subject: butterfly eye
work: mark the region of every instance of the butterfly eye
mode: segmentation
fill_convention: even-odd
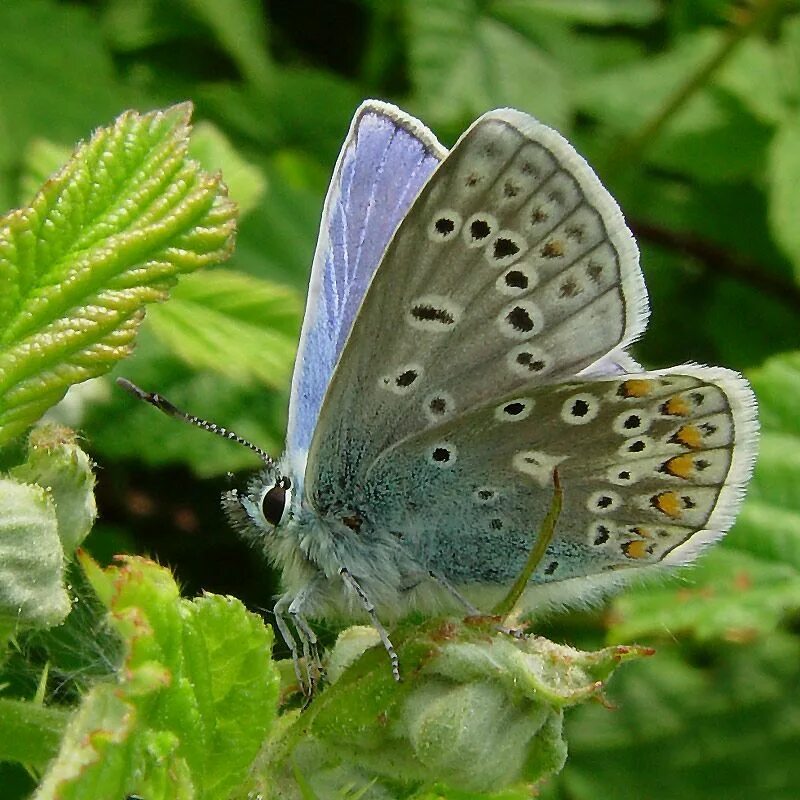
[[[288,478],[281,478],[277,483],[264,493],[261,502],[261,509],[265,519],[270,525],[277,526],[283,517],[287,502],[287,493],[290,488],[291,484]]]

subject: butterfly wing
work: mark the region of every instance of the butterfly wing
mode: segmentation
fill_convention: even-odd
[[[575,594],[585,601],[597,589],[619,582],[633,568],[687,563],[732,525],[752,470],[757,440],[756,404],[748,384],[735,373],[717,368],[689,366],[622,377],[529,387],[402,441],[375,461],[363,483],[367,495],[380,497],[381,487],[392,486],[392,494],[371,506],[379,512],[376,527],[405,532],[404,546],[420,562],[461,589],[490,609],[521,571],[533,547],[554,493],[553,470],[557,468],[564,501],[553,537],[531,580],[539,587],[526,603],[566,602]]]
[[[309,454],[306,482],[310,502],[320,514],[373,501],[359,495],[361,482],[379,455],[400,440],[522,386],[558,382],[583,370],[610,373],[629,364],[624,349],[646,326],[647,302],[636,247],[616,204],[586,163],[559,134],[520,112],[506,109],[485,114],[466,132],[431,177],[397,229],[369,288],[328,390]]]
[[[294,474],[302,475],[301,465],[307,451],[327,385],[370,281],[391,236],[424,183],[446,152],[426,127],[394,106],[376,101],[366,101],[357,111],[337,162],[324,208],[319,239],[313,263],[307,304],[292,384],[287,449],[291,459],[296,459]]]

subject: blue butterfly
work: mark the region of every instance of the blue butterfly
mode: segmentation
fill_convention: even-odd
[[[357,111],[336,165],[325,204],[292,386],[286,452],[277,463],[259,450],[266,464],[244,492],[228,492],[222,502],[235,527],[258,540],[283,574],[284,593],[275,605],[276,622],[295,655],[316,659],[312,617],[351,621],[366,612],[379,632],[398,676],[398,660],[384,625],[417,608],[429,613],[492,610],[524,568],[554,497],[554,471],[562,487],[563,503],[557,525],[516,607],[521,614],[544,606],[589,602],[633,577],[689,562],[732,525],[751,473],[757,446],[756,404],[745,379],[727,369],[690,365],[648,372],[626,352],[647,325],[648,303],[636,245],[615,202],[588,165],[559,134],[523,113],[508,108],[484,114],[466,131],[449,153],[421,123],[390,104],[368,100]]]

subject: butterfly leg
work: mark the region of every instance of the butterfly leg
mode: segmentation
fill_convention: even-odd
[[[476,616],[474,617],[486,616],[484,612],[479,609],[474,605],[449,582],[445,578],[433,571],[430,571],[429,574],[431,578],[450,593],[452,597],[456,599],[464,608],[468,612],[469,616]]]
[[[444,578],[433,571],[429,572],[430,577],[448,591],[465,609],[469,616],[478,617],[485,617],[488,615],[479,609],[473,604],[451,584]],[[525,632],[517,628],[512,628],[502,624],[498,624],[495,628],[500,632],[518,639],[522,639],[526,637]]]
[[[292,601],[291,597],[284,595],[278,599],[273,609],[276,625],[282,637],[289,648],[292,658],[294,670],[296,676],[299,684],[305,692],[305,682],[301,668],[297,641],[289,626],[286,621],[285,615],[287,612]]]
[[[396,652],[386,630],[378,618],[374,606],[362,588],[346,567],[340,568],[339,573],[346,585],[350,587],[358,597],[361,602],[364,609],[370,618],[372,624],[378,633],[386,650],[391,662],[392,673],[396,681],[400,681],[399,664],[399,660]]]
[[[310,594],[314,592],[319,582],[319,578],[314,578],[305,585],[289,604],[288,611],[299,637],[305,662],[308,682],[308,694],[309,698],[313,695],[320,676],[322,672],[322,666],[318,651],[318,639],[303,613],[303,609]]]

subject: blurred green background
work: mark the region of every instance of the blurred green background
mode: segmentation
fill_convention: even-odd
[[[693,361],[739,368],[753,381],[761,406],[763,441],[756,476],[741,518],[724,543],[671,583],[628,592],[602,609],[545,619],[536,628],[552,638],[581,646],[635,641],[658,648],[654,658],[624,668],[609,688],[607,706],[581,707],[569,717],[570,760],[562,775],[542,792],[549,798],[797,798],[800,794],[800,152],[800,3],[773,0],[733,3],[720,0],[380,0],[263,3],[247,0],[116,0],[73,2],[7,0],[0,5],[0,203],[7,209],[23,203],[77,141],[127,108],[147,110],[188,99],[195,103],[195,153],[208,169],[221,169],[242,214],[236,252],[226,267],[250,277],[226,283],[226,296],[189,280],[166,305],[149,310],[136,354],[117,371],[196,413],[231,428],[278,455],[282,446],[291,363],[326,184],[353,111],[366,96],[390,100],[424,120],[447,146],[481,112],[500,105],[521,108],[561,130],[586,157],[620,203],[639,241],[653,310],[651,325],[634,354],[651,368]],[[102,560],[117,552],[146,552],[172,567],[190,595],[204,589],[235,594],[269,617],[277,576],[227,529],[217,502],[231,472],[258,466],[252,454],[138,406],[106,378],[76,387],[56,413],[80,429],[98,465],[100,522],[86,544]]]

